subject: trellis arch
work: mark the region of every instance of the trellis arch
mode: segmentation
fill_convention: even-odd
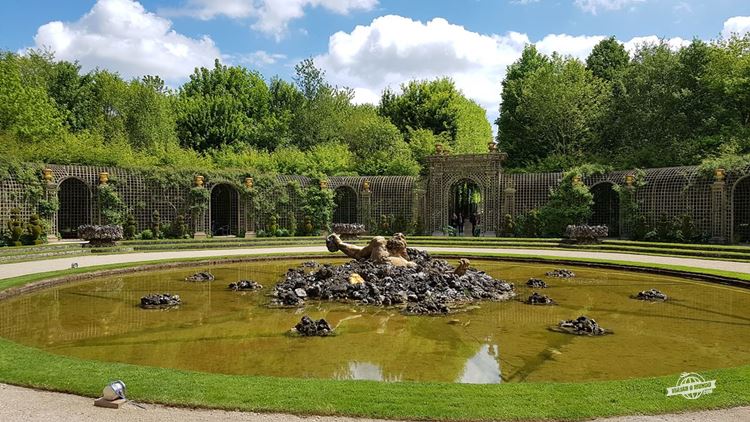
[[[750,175],[746,175],[738,179],[733,185],[731,191],[731,201],[732,205],[731,210],[731,241],[734,242],[746,243],[750,242]]]
[[[614,183],[607,181],[603,181],[593,184],[589,189],[593,196],[592,214],[589,223],[593,225],[605,225],[609,228],[609,237],[618,237],[620,233],[620,205],[619,196],[614,187]]]
[[[334,188],[334,200],[335,206],[333,214],[333,223],[359,223],[358,210],[358,197],[356,191],[353,187],[346,185],[342,185]]]
[[[58,185],[58,194],[59,207],[57,213],[57,223],[58,231],[62,238],[78,238],[77,229],[80,225],[91,224],[92,220],[92,190],[90,186],[80,178],[71,176],[61,179]]]
[[[212,186],[210,199],[209,214],[210,232],[215,236],[237,235],[239,230],[239,192],[236,186],[227,182],[219,182]]]

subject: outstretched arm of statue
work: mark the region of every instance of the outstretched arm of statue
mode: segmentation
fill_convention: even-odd
[[[362,247],[355,245],[343,242],[337,234],[333,233],[327,239],[327,244],[329,251],[334,252],[337,250],[342,252],[349,257],[354,259],[367,258],[371,256],[373,246],[371,241],[366,247]]]

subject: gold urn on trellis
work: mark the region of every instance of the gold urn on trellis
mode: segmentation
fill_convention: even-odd
[[[194,179],[194,185],[197,187],[203,187],[204,185],[204,176],[200,175],[196,175]]]
[[[53,180],[54,179],[53,170],[49,168],[44,168],[42,172],[43,172],[43,178],[46,182],[51,183]]]
[[[253,177],[246,177],[244,180],[244,184],[245,186],[248,190],[253,188],[254,186],[254,181]]]
[[[320,189],[323,190],[328,189],[329,186],[328,181],[329,180],[323,179],[319,182]]]
[[[370,192],[370,181],[368,180],[364,180],[363,185],[363,191],[366,192]]]
[[[583,178],[579,175],[574,176],[574,177],[572,182],[574,186],[579,186],[583,184],[582,179]]]
[[[99,183],[103,185],[105,185],[108,183],[109,179],[109,173],[107,172],[100,172],[99,175]]]
[[[722,168],[717,168],[715,171],[715,177],[716,181],[721,182],[725,180],[726,176],[726,170]]]
[[[625,179],[626,185],[630,187],[634,185],[635,181],[635,177],[633,174],[629,174],[625,176]]]

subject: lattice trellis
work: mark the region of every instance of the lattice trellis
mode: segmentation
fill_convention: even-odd
[[[519,215],[542,206],[548,201],[550,190],[560,183],[562,173],[524,174],[501,174],[502,153],[428,157],[430,172],[426,179],[404,176],[350,176],[329,178],[330,189],[346,192],[346,206],[337,207],[335,219],[367,224],[377,221],[383,215],[412,222],[421,219],[428,232],[439,231],[448,223],[456,199],[452,189],[463,180],[468,180],[477,185],[481,193],[481,207],[483,232],[495,231],[503,214]],[[51,165],[54,175],[54,188],[50,192],[61,200],[61,209],[51,222],[54,231],[82,223],[100,221],[96,190],[101,172],[108,172],[128,210],[134,214],[139,231],[149,227],[154,210],[159,211],[163,223],[171,222],[179,214],[183,214],[194,227],[202,226],[208,232],[212,211],[228,221],[228,232],[236,235],[249,227],[247,197],[242,192],[240,180],[213,180],[206,183],[206,190],[225,183],[233,190],[226,199],[215,198],[199,221],[190,222],[188,197],[191,182],[163,188],[138,173],[116,168],[85,166],[67,166]],[[691,215],[697,228],[717,240],[746,240],[746,232],[750,220],[750,168],[732,172],[724,180],[700,174],[696,167],[674,167],[645,170],[645,185],[637,189],[636,198],[640,204],[640,211],[653,226],[662,213],[671,219],[686,213]],[[593,223],[601,222],[616,227],[613,222],[624,217],[617,209],[616,198],[611,189],[614,184],[624,185],[626,176],[634,171],[618,171],[587,178],[583,182],[591,187],[595,200]],[[0,180],[0,223],[4,228],[12,207],[21,208],[21,216],[25,221],[35,210],[24,201],[25,188],[13,180]],[[290,201],[279,214],[279,226],[287,227],[289,211],[294,212],[299,225],[303,220],[302,199],[286,186],[290,193]],[[305,189],[312,181],[304,176],[278,176],[281,182],[297,181]],[[256,218],[257,228],[264,228],[265,222]]]

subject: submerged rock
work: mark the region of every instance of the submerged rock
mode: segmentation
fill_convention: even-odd
[[[330,325],[324,318],[316,321],[307,316],[303,316],[300,322],[295,325],[294,330],[295,331],[302,336],[329,336],[333,331]]]
[[[263,288],[262,285],[252,280],[239,280],[238,282],[229,284],[228,287],[229,289],[237,291],[254,290],[258,290]]]
[[[198,272],[188,277],[186,277],[186,281],[195,282],[205,282],[212,281],[215,279],[214,275],[209,272]]]
[[[668,297],[662,292],[656,289],[652,289],[639,292],[634,298],[639,300],[654,301],[666,301]]]
[[[534,291],[528,298],[525,303],[532,305],[554,305],[557,303],[546,295],[542,295]]]
[[[526,283],[527,286],[533,288],[547,288],[547,284],[542,280],[537,278],[530,278]]]
[[[579,316],[578,319],[561,321],[558,325],[558,331],[565,332],[571,334],[580,335],[597,336],[607,334],[609,333],[609,331],[599,326],[595,320],[584,316]]]
[[[408,248],[407,253],[414,266],[402,267],[365,259],[351,261],[342,265],[303,266],[289,270],[283,280],[275,286],[272,303],[287,306],[300,306],[307,300],[329,300],[350,301],[377,306],[399,306],[408,314],[445,314],[464,304],[482,300],[500,301],[507,300],[515,296],[514,286],[504,281],[496,279],[481,271],[467,268],[464,275],[456,275],[454,267],[444,260],[431,258],[427,252]]]
[[[546,276],[552,277],[565,278],[572,278],[576,276],[574,272],[570,270],[566,269],[556,269],[546,273]]]
[[[167,293],[162,294],[152,294],[141,297],[140,302],[141,308],[148,309],[159,309],[172,307],[177,306],[181,304],[181,300],[179,295],[175,295]]]

